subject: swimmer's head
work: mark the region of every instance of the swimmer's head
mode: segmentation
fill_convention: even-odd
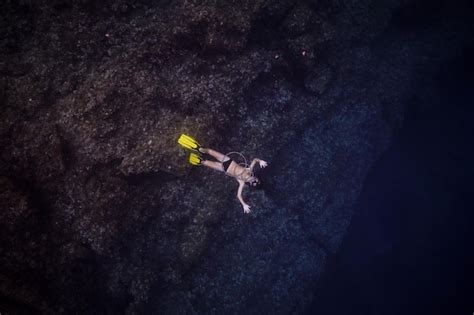
[[[257,177],[253,176],[252,177],[251,176],[247,182],[248,185],[253,188],[257,188],[257,189],[261,188],[262,184],[260,180]]]

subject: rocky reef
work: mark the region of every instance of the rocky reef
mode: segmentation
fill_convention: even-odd
[[[107,313],[224,314],[301,313],[309,306],[329,256],[335,253],[351,220],[354,205],[367,172],[389,143],[391,137],[403,121],[404,106],[416,92],[411,87],[460,50],[464,24],[432,23],[429,29],[412,24],[410,30],[399,31],[401,21],[411,21],[420,12],[412,2],[399,0],[297,1],[244,0],[232,1],[157,1],[145,0],[2,1],[0,25],[0,310],[52,313]],[[176,143],[181,132],[193,135],[205,146],[224,152],[237,151],[269,161],[269,167],[262,172],[263,190],[244,191],[253,211],[246,216],[236,198],[237,182],[216,172],[188,165],[186,153]]]

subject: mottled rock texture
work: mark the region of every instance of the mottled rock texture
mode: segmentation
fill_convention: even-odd
[[[401,34],[393,30],[397,17],[411,14],[412,3],[400,0],[296,1],[245,0],[231,1],[194,1],[58,0],[18,1],[2,1],[0,25],[0,310],[58,313],[102,313],[225,314],[299,313],[307,309],[329,256],[335,253],[351,220],[353,206],[369,168],[387,146],[394,131],[402,124],[404,104],[415,94],[410,85],[424,78],[419,70],[434,67],[440,61],[423,58],[423,50],[437,50],[440,60],[455,52],[461,36],[439,22],[438,33],[413,26],[418,31]],[[188,166],[186,153],[175,142],[181,133],[193,135],[203,144],[223,152],[241,151],[248,157],[261,157],[271,164],[262,174],[265,189],[244,193],[254,211],[246,216],[236,198],[237,182],[214,171]],[[449,37],[449,47],[438,44]]]

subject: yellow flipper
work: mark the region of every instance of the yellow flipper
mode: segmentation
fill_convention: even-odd
[[[178,143],[182,146],[187,149],[194,150],[198,150],[200,146],[198,142],[191,137],[187,135],[183,134],[182,133],[179,139],[178,138]]]
[[[189,162],[193,165],[200,165],[202,161],[201,157],[198,155],[194,153],[191,153],[189,157]]]

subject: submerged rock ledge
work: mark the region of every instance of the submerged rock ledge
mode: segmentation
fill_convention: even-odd
[[[427,36],[420,31],[408,38],[392,30],[397,18],[412,11],[410,1],[222,1],[73,1],[5,1],[0,5],[3,17],[0,21],[0,97],[2,105],[0,119],[0,300],[1,310],[90,313],[234,313],[298,313],[307,309],[329,256],[335,253],[352,218],[352,209],[366,174],[402,123],[404,105],[414,94],[412,86],[424,78],[417,70],[436,67],[421,52],[436,50],[440,60],[455,54],[459,39],[450,35],[452,46],[441,50],[437,43],[447,35],[443,28]],[[264,190],[245,192],[254,212],[245,216],[235,196],[237,184],[221,174],[187,165],[187,156],[175,143],[181,133],[193,134],[204,145],[225,152],[239,150],[249,157],[261,157],[271,164],[262,175]]]

